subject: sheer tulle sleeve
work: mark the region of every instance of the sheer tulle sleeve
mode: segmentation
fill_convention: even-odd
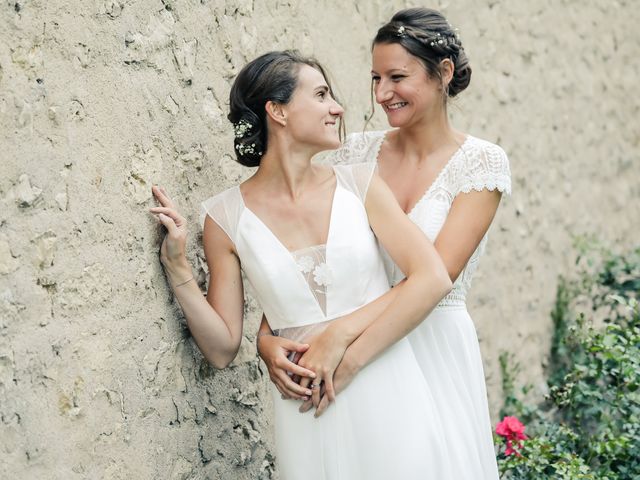
[[[358,164],[344,165],[336,165],[335,170],[339,180],[344,187],[356,195],[364,205],[369,186],[373,175],[377,168],[377,163],[356,163]]]
[[[508,157],[502,148],[497,145],[483,141],[481,145],[475,146],[471,152],[465,152],[464,166],[460,170],[460,175],[457,182],[456,193],[468,193],[472,191],[480,191],[486,189],[491,191],[496,190],[507,194],[511,194],[511,175]]]
[[[200,222],[201,228],[204,228],[205,219],[208,216],[220,226],[231,240],[235,243],[237,227],[243,207],[241,195],[238,188],[234,187],[210,198],[201,203],[200,216]]]

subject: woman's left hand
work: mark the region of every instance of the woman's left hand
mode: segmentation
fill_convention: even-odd
[[[312,392],[311,401],[315,407],[319,407],[321,396],[321,385],[325,394],[330,402],[335,399],[334,378],[334,373],[344,354],[348,346],[345,342],[339,331],[333,325],[329,325],[324,331],[308,341],[310,346],[307,351],[303,354],[298,362],[298,365],[316,373],[316,378],[312,380],[306,377],[301,379],[300,386],[306,388],[310,388]]]
[[[359,368],[347,351],[342,360],[336,369],[333,377],[334,397],[345,389],[351,382],[358,372]],[[317,406],[310,400],[305,401],[298,410],[302,413],[307,412],[312,406],[316,406],[316,410],[314,414],[316,418],[323,414],[333,400],[328,397],[325,393],[321,398],[319,403]]]
[[[151,213],[156,214],[159,220],[167,229],[167,234],[162,243],[160,254],[160,259],[165,268],[178,263],[183,262],[186,257],[187,223],[177,210],[173,202],[164,189],[158,186],[152,186],[152,193],[162,206],[158,207],[153,207],[149,209]]]

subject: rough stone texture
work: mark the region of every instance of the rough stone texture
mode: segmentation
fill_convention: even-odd
[[[275,478],[267,378],[253,347],[259,311],[249,302],[242,352],[231,368],[217,372],[206,364],[190,339],[157,260],[160,231],[145,209],[152,205],[150,185],[159,182],[170,191],[196,230],[198,204],[203,199],[238,182],[249,173],[231,160],[231,129],[225,119],[227,96],[233,76],[246,61],[263,51],[294,46],[323,60],[334,74],[347,114],[349,130],[359,130],[369,105],[369,42],[377,26],[406,2],[377,0],[352,4],[337,1],[223,0],[2,0],[0,8],[0,478],[41,479],[109,478],[226,479]],[[469,303],[481,337],[494,413],[500,401],[497,355],[504,348],[516,352],[526,379],[543,389],[541,370],[549,340],[549,316],[557,275],[570,268],[572,235],[591,232],[621,247],[637,241],[640,191],[637,77],[640,11],[633,1],[461,1],[439,6],[460,29],[474,68],[472,86],[451,109],[457,127],[501,144],[512,158],[514,196],[503,201]],[[206,278],[197,233],[191,236],[189,252],[203,286]],[[379,111],[372,126],[385,126]]]

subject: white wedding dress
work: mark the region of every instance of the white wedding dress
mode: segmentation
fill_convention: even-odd
[[[276,455],[280,478],[284,480],[456,480],[450,472],[452,462],[448,454],[459,447],[467,429],[461,430],[453,443],[446,445],[443,427],[436,412],[434,400],[407,338],[391,347],[361,371],[322,416],[316,419],[311,411],[300,415],[298,401],[282,400],[274,386]],[[286,337],[299,340],[316,333],[331,320],[341,317],[374,300],[390,288],[376,240],[369,226],[364,201],[375,164],[335,166],[336,184],[326,245],[314,246],[294,252],[289,251],[266,225],[245,205],[239,187],[233,187],[203,202],[202,221],[207,214],[225,231],[234,244],[244,272],[273,330]]]
[[[481,355],[475,328],[466,307],[466,296],[487,240],[486,234],[456,281],[452,290],[426,319],[408,336],[435,402],[439,419],[445,427],[445,443],[450,446],[449,454],[454,478],[458,480],[498,480],[498,473],[492,435]],[[499,146],[469,135],[449,160],[432,184],[408,214],[409,218],[420,227],[433,242],[436,238],[446,219],[454,199],[458,194],[487,189],[510,193],[511,188],[510,171],[507,156]],[[385,137],[385,131],[350,134],[341,149],[330,153],[323,161],[337,165],[364,162],[377,164],[378,153]],[[393,285],[405,276],[384,252],[386,270]]]

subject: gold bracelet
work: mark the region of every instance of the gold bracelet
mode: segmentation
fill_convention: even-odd
[[[174,289],[184,285],[192,280],[194,280],[194,278],[192,275],[190,278],[183,282],[178,284],[173,287]]]

